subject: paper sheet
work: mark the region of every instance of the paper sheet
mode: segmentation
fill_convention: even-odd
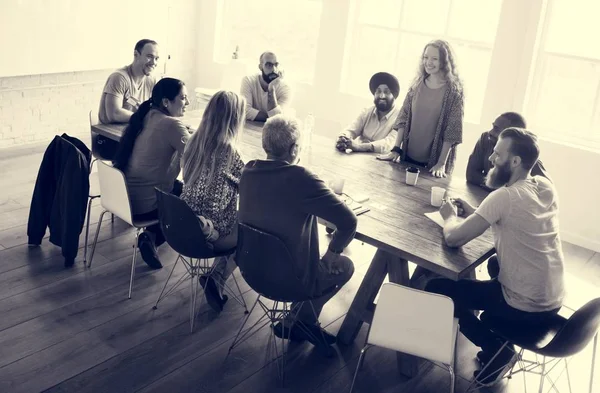
[[[443,228],[444,226],[444,220],[441,215],[439,211],[433,211],[435,212],[425,213],[423,214],[430,219],[438,225]],[[465,218],[459,217],[458,218],[459,221],[463,221],[464,219]]]

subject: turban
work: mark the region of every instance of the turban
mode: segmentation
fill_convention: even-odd
[[[383,84],[387,85],[395,99],[398,97],[400,90],[398,79],[394,76],[386,72],[378,72],[372,76],[369,82],[369,87],[372,94],[374,94],[377,87]]]

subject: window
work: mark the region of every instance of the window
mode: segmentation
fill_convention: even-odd
[[[537,60],[534,64],[530,77],[530,82],[525,109],[529,124],[540,133],[565,139],[571,142],[600,146],[600,48],[597,43],[597,38],[600,33],[600,25],[597,21],[597,17],[600,13],[600,3],[595,0],[549,0],[547,4],[543,28],[540,38]]]
[[[257,67],[260,54],[266,50],[270,50],[276,53],[279,61],[287,76],[293,80],[312,84],[315,70],[317,44],[320,26],[322,0],[279,0],[275,1],[259,0],[222,0],[221,5],[220,29],[216,39],[215,60],[222,63],[229,62],[236,47],[239,46],[240,59],[248,65],[250,69],[258,71]]]
[[[368,94],[368,80],[375,72],[386,71],[394,73],[400,80],[402,100],[416,74],[423,48],[430,41],[436,39],[445,39],[450,42],[455,52],[458,72],[464,82],[466,98],[465,105],[465,119],[471,122],[479,123],[493,47],[494,45],[502,0],[430,0],[426,2],[419,0],[355,0],[353,10],[350,14],[348,39],[347,38],[341,84],[344,92],[363,96]]]

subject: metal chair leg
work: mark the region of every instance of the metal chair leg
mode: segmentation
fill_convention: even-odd
[[[455,372],[453,366],[449,366],[448,369],[448,370],[450,374],[450,393],[454,393],[455,389]]]
[[[244,308],[244,313],[247,314],[249,313],[244,297],[241,291],[240,287],[234,273],[234,274],[232,274],[233,279],[239,294],[239,297]]]
[[[85,236],[84,249],[84,259],[83,257],[84,266],[87,262],[88,240],[89,234],[90,220],[91,208],[92,202],[94,198],[88,198],[88,205],[87,209],[86,226]]]
[[[258,295],[256,300],[251,308],[249,312],[245,317],[229,349],[229,353],[239,342],[238,341],[239,337],[243,330],[249,318],[256,306],[259,302],[261,296],[259,295]]]
[[[179,262],[180,257],[179,255],[171,270],[160,293],[154,306],[153,307],[154,310],[156,310],[159,302],[160,302],[170,279],[176,267],[178,262]]]
[[[105,210],[101,213],[99,220],[95,236],[94,241],[91,252],[90,259],[87,266],[90,267],[92,263],[99,234],[101,228],[101,224],[104,216],[104,214],[108,212],[109,211]]]
[[[597,350],[598,334],[597,332],[594,338],[592,352],[592,358],[591,367],[590,378],[589,393],[592,393],[594,377],[595,365],[596,354]]]
[[[190,274],[190,290],[191,294],[190,303],[190,333],[193,333],[194,321],[195,321],[196,313],[197,288],[199,284],[195,274],[194,273],[195,266],[192,258],[191,260],[192,270],[192,274]]]
[[[567,380],[569,388],[569,392],[572,393],[571,383],[570,381],[570,377],[568,367],[568,362],[566,358],[564,358],[565,366],[565,370],[567,378]]]
[[[352,392],[354,388],[358,373],[364,361],[364,358],[368,349],[369,349],[373,346],[369,344],[367,344],[361,351],[358,361],[356,370],[355,371],[350,390],[350,393],[352,393]]]
[[[128,299],[131,299],[131,295],[132,291],[134,276],[136,262],[136,258],[138,246],[138,240],[139,234],[142,228],[137,228],[135,236],[135,238],[133,246],[133,254],[131,267],[130,282],[129,288]]]
[[[543,355],[541,367],[540,382],[539,389],[539,393],[543,393],[543,388],[545,377],[546,373],[545,375],[546,357],[544,356]]]

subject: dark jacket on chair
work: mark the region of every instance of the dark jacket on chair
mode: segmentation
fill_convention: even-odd
[[[40,167],[31,202],[27,233],[30,244],[40,245],[46,231],[47,226],[50,231],[50,242],[62,248],[62,252],[66,262],[74,260],[77,254],[80,234],[85,220],[89,186],[90,151],[82,141],[64,134],[60,136],[56,136],[46,150]]]

